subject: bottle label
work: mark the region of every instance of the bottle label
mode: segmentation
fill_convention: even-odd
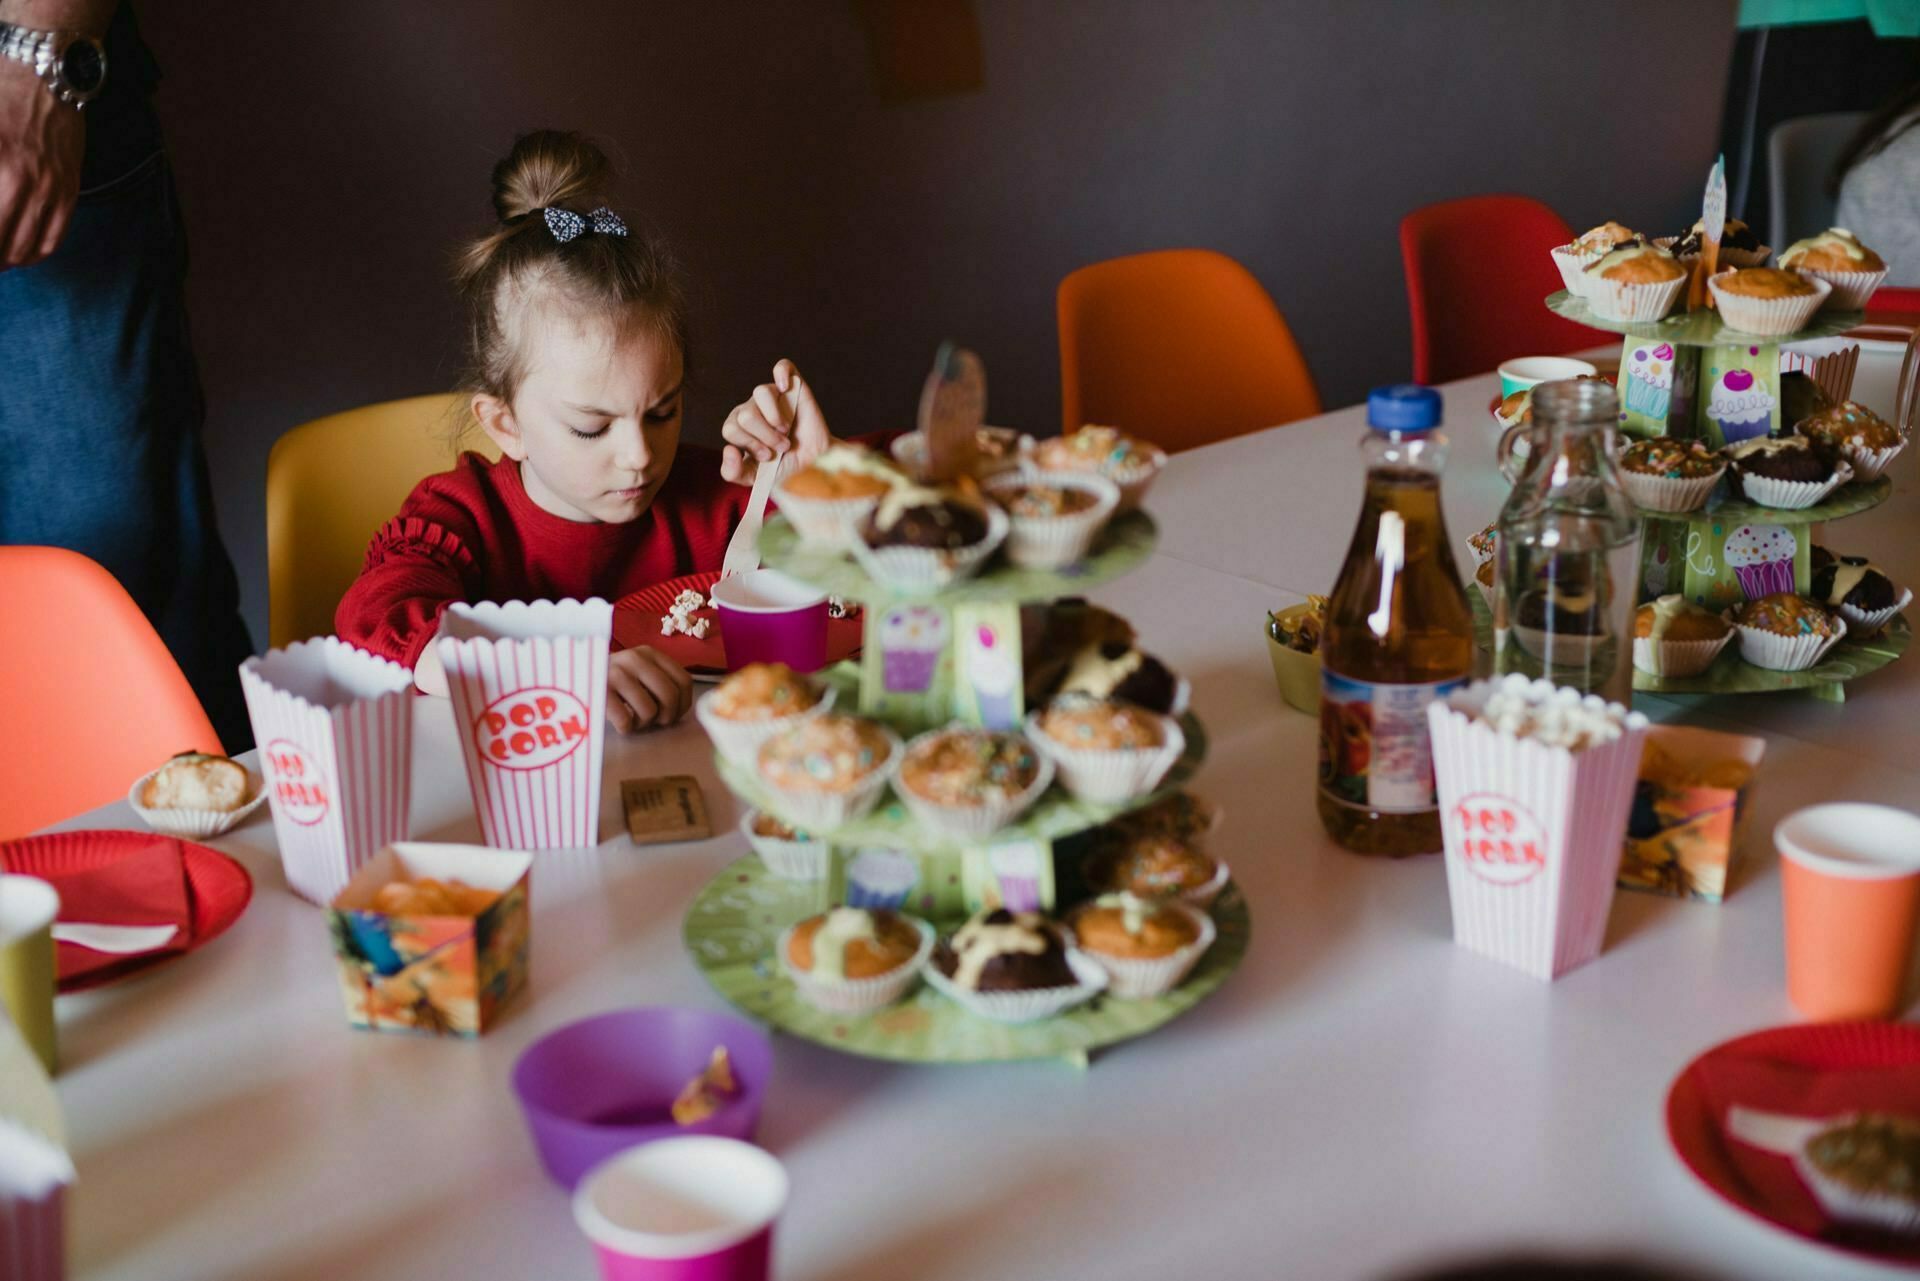
[[[1388,813],[1417,813],[1438,808],[1427,715],[1427,704],[1467,684],[1464,678],[1429,684],[1372,683],[1323,671],[1319,765],[1320,791],[1338,803]]]

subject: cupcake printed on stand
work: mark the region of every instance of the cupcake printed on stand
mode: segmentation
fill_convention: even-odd
[[[884,614],[880,628],[884,689],[891,694],[925,694],[931,689],[939,662],[946,648],[948,636],[948,620],[943,610],[930,604],[892,607]]]
[[[1670,405],[1674,374],[1675,350],[1670,344],[1636,346],[1629,354],[1622,371],[1622,389],[1625,410],[1656,422],[1665,422]]]
[[[1795,591],[1794,564],[1797,548],[1794,532],[1786,526],[1764,525],[1740,525],[1728,535],[1724,547],[1724,558],[1746,598],[1752,600],[1771,594]]]
[[[966,685],[972,694],[983,726],[996,730],[1012,729],[1019,724],[1022,714],[1019,704],[1021,681],[1020,661],[1006,631],[987,620],[975,620],[966,630],[962,662]]]
[[[1709,390],[1703,410],[1702,433],[1710,444],[1725,445],[1771,434],[1777,409],[1778,348],[1751,346],[1743,348],[1716,348],[1707,373]]]

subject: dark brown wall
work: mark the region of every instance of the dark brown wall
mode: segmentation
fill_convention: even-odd
[[[677,245],[694,285],[696,385],[688,425],[698,439],[784,354],[806,369],[842,433],[906,424],[934,345],[954,335],[986,358],[994,420],[1046,431],[1059,421],[1053,290],[1066,271],[1099,258],[1155,247],[1204,244],[1245,261],[1287,312],[1330,405],[1410,370],[1397,219],[1421,203],[1488,190],[1527,190],[1583,225],[1608,217],[1661,228],[1686,217],[1711,162],[1732,31],[1733,0],[1616,3],[1339,0],[977,0],[986,81],[980,93],[887,106],[874,91],[865,36],[851,1],[642,3],[635,0],[345,0],[300,4],[147,0],[141,14],[167,74],[161,97],[193,242],[192,318],[211,403],[208,435],[224,525],[238,561],[257,640],[265,636],[262,482],[267,449],[286,427],[340,407],[446,387],[457,372],[457,317],[443,279],[447,249],[487,220],[487,171],[518,131],[545,124],[586,129],[615,144],[633,178],[628,209],[646,211]]]

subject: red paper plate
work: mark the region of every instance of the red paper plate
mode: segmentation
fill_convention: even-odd
[[[1920,1265],[1920,1238],[1905,1238],[1831,1222],[1786,1158],[1756,1150],[1727,1135],[1726,1110],[1734,1104],[1796,1116],[1824,1117],[1865,1110],[1920,1114],[1920,1024],[1862,1022],[1792,1025],[1749,1034],[1717,1046],[1690,1063],[1674,1081],[1667,1099],[1668,1139],[1686,1167],[1712,1191],[1737,1208],[1785,1232],[1840,1251],[1908,1266]]]
[[[680,577],[631,594],[615,603],[613,638],[617,649],[647,645],[673,658],[692,674],[716,677],[725,673],[725,657],[720,635],[720,622],[711,606],[698,611],[696,616],[711,619],[713,624],[704,638],[683,635],[661,636],[660,621],[681,591],[694,590],[706,596],[719,576],[717,570]],[[827,659],[829,664],[852,658],[860,652],[863,635],[863,619],[857,612],[852,617],[828,620]]]
[[[109,866],[158,842],[171,842],[179,848],[188,892],[190,941],[183,950],[129,955],[115,965],[69,980],[63,963],[58,990],[63,993],[98,987],[194,951],[224,932],[244,911],[252,896],[252,879],[242,864],[211,848],[150,833],[124,831],[75,831],[31,837],[0,843],[0,866],[9,872],[44,878],[58,889],[62,876]],[[64,958],[70,952],[67,944],[58,949]]]

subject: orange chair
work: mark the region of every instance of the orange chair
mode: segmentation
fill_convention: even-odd
[[[176,753],[192,750],[220,753],[221,744],[196,695],[158,634],[119,582],[95,561],[66,549],[32,546],[0,546],[0,633],[0,741],[10,746],[4,784],[0,786],[0,839],[9,839],[125,796],[133,781]]]
[[[1613,336],[1567,321],[1544,307],[1545,297],[1564,286],[1549,251],[1574,239],[1569,225],[1544,203],[1519,195],[1482,195],[1427,206],[1405,215],[1399,229],[1411,313],[1414,382],[1429,385],[1492,371],[1509,358],[1562,354],[1607,342]]]
[[[1154,251],[1105,261],[1076,270],[1062,281],[1057,292],[1064,431],[1089,423],[1112,425],[1152,441],[1169,451],[1183,450],[1321,413],[1322,404],[1311,374],[1284,317],[1260,283],[1237,261],[1207,249]]]

